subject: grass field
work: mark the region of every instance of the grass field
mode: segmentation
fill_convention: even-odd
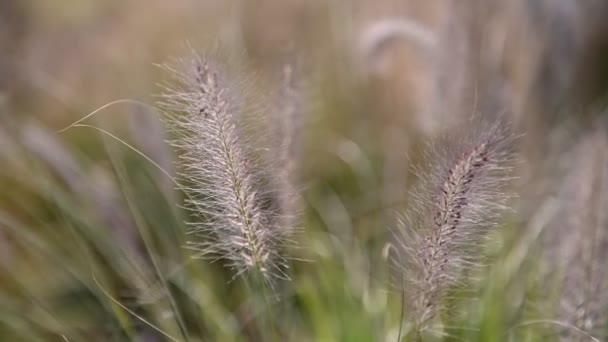
[[[608,341],[608,273],[604,263],[608,254],[608,138],[606,109],[608,28],[602,14],[608,10],[608,2],[496,0],[434,1],[235,1],[151,0],[67,1],[5,0],[0,3],[0,341],[514,341]]]

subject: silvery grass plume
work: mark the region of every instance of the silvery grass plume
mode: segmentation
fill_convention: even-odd
[[[303,99],[300,89],[301,85],[296,77],[297,65],[293,62],[284,65],[281,75],[281,86],[278,93],[279,99],[273,117],[276,141],[273,145],[273,157],[276,161],[274,165],[276,172],[275,189],[279,218],[279,225],[287,229],[295,230],[300,212],[301,204],[300,192],[297,188],[299,172],[299,161],[302,153],[301,148],[301,130],[303,114]]]
[[[237,105],[236,89],[238,83],[232,83],[225,78],[223,73],[207,59],[193,53],[190,58],[181,60],[174,66],[164,66],[173,76],[174,84],[165,87],[162,106],[168,113],[170,125],[178,136],[171,144],[184,153],[180,157],[181,170],[180,174],[186,194],[188,206],[201,220],[193,225],[192,233],[205,241],[190,241],[189,246],[198,251],[198,257],[227,260],[227,266],[235,271],[235,278],[250,270],[268,282],[285,277],[286,259],[278,252],[289,230],[277,226],[276,210],[267,204],[268,191],[261,177],[261,165],[251,151],[251,145],[237,125],[244,114]]]
[[[602,129],[595,129],[580,140],[573,150],[573,158],[570,158],[570,171],[565,179],[559,195],[561,207],[559,213],[546,231],[545,245],[547,262],[550,267],[550,275],[556,277],[561,286],[557,318],[566,327],[560,331],[562,341],[589,341],[589,334],[600,339],[605,338],[608,321],[608,273],[604,264],[608,254],[608,216],[606,212],[608,201],[608,138]]]
[[[411,331],[418,340],[441,310],[448,290],[462,281],[463,272],[478,265],[480,257],[479,248],[490,231],[497,227],[499,218],[506,208],[507,200],[511,197],[506,191],[515,160],[513,135],[506,123],[501,122],[490,125],[477,125],[472,123],[461,135],[454,131],[452,136],[440,139],[431,146],[426,157],[430,162],[430,170],[419,168],[417,172],[419,183],[409,196],[413,197],[411,208],[401,219],[397,233],[396,253],[393,260],[398,281],[404,292],[405,306],[409,307],[413,326]]]
[[[358,45],[359,54],[366,65],[364,69],[372,73],[381,74],[386,70],[386,66],[383,60],[382,55],[387,47],[397,43],[410,43],[428,53],[435,52],[437,48],[437,39],[435,33],[420,23],[404,18],[387,19],[379,20],[371,24],[361,33]]]
[[[435,101],[439,87],[436,85],[439,50],[436,31],[424,23],[407,17],[384,17],[365,25],[357,37],[357,49],[358,69],[363,71],[363,80],[370,89],[372,102],[376,109],[376,117],[373,123],[381,133],[380,140],[382,147],[383,169],[382,184],[382,197],[386,207],[404,201],[405,176],[409,168],[407,161],[403,156],[418,136],[432,136],[438,128],[438,122],[436,106],[440,101]]]

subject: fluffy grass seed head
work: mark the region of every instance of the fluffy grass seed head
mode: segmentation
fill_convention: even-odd
[[[165,67],[173,76],[172,84],[164,87],[162,106],[168,113],[169,123],[177,137],[171,144],[182,152],[179,162],[181,169],[179,174],[187,197],[187,206],[200,220],[192,225],[192,234],[203,241],[190,241],[188,245],[199,252],[197,256],[227,260],[227,265],[235,271],[235,277],[249,271],[260,273],[266,281],[284,277],[285,259],[278,253],[285,231],[273,226],[275,211],[265,205],[265,195],[264,183],[260,181],[261,166],[252,154],[248,139],[237,126],[241,115],[235,91],[237,83],[232,83],[225,78],[220,69],[204,58],[193,52],[191,57]]]
[[[424,331],[429,323],[440,311],[448,289],[461,282],[463,272],[477,265],[479,261],[479,246],[496,226],[510,196],[506,192],[514,162],[513,136],[507,124],[501,122],[472,129],[468,127],[462,134],[452,131],[452,136],[440,139],[432,145],[427,154],[430,161],[430,169],[417,169],[419,184],[411,193],[410,210],[400,219],[396,257],[393,261],[400,284],[408,295],[412,318],[415,323],[415,330]]]
[[[608,138],[602,128],[597,128],[586,133],[574,147],[571,153],[571,158],[566,157],[570,169],[559,190],[560,209],[553,221],[545,232],[544,254],[548,267],[548,280],[561,285],[558,310],[556,318],[577,329],[564,329],[559,333],[562,341],[577,341],[588,340],[577,328],[599,338],[605,333],[608,322],[606,311],[608,300],[605,294],[608,289],[608,273],[603,263],[608,255],[608,217],[605,212],[608,188]]]

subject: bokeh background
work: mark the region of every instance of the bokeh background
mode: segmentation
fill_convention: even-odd
[[[190,54],[190,48],[223,56],[256,81],[247,97],[253,108],[262,108],[275,101],[270,90],[279,86],[284,65],[297,61],[303,117],[299,178],[304,200],[300,249],[293,251],[292,281],[277,290],[281,299],[273,309],[280,341],[396,341],[401,299],[388,283],[389,267],[383,251],[390,240],[396,210],[408,209],[408,189],[417,183],[410,166],[415,165],[426,142],[470,121],[470,115],[510,119],[518,136],[520,159],[513,191],[520,195],[488,255],[501,260],[470,311],[452,323],[476,329],[457,329],[433,340],[500,341],[543,341],[558,338],[552,325],[527,324],[548,311],[526,305],[543,294],[536,258],[545,240],[536,228],[541,220],[550,237],[563,230],[555,203],[574,196],[584,178],[570,175],[594,151],[606,152],[604,100],[608,90],[608,3],[604,1],[542,0],[380,1],[264,0],[258,1],[168,0],[0,0],[0,341],[265,341],[259,299],[218,263],[191,259],[192,251],[186,249],[188,213],[182,210],[182,195],[166,174],[175,175],[175,153],[166,142],[170,137],[155,106],[169,74],[157,65]],[[103,106],[81,126],[61,130]]]

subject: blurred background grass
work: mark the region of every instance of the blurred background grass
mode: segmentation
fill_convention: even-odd
[[[187,53],[187,41],[200,51],[217,50],[218,46],[263,82],[273,83],[285,62],[295,54],[301,62],[306,82],[307,113],[301,175],[306,205],[299,251],[291,268],[292,283],[280,285],[279,300],[272,310],[281,341],[394,341],[397,337],[401,298],[388,283],[388,265],[382,253],[389,238],[395,211],[407,207],[407,189],[416,182],[408,168],[419,160],[419,147],[471,112],[511,116],[521,137],[522,160],[517,187],[520,199],[489,250],[488,281],[477,290],[477,301],[457,294],[453,304],[462,314],[447,318],[449,336],[435,338],[448,341],[543,341],[555,339],[553,327],[546,324],[526,324],[542,316],[528,304],[547,292],[539,283],[536,257],[540,223],[562,173],[563,153],[593,126],[603,125],[608,31],[603,15],[608,8],[604,2],[546,1],[305,1],[83,0],[77,1],[1,0],[0,15],[0,341],[216,341],[265,340],[264,305],[217,263],[190,259],[192,252],[185,249],[187,213],[181,209],[182,197],[168,177],[140,155],[101,131],[83,126],[56,133],[96,109],[117,99],[134,99],[153,106],[167,74],[155,65]],[[172,175],[175,171],[173,151],[163,142],[169,137],[153,107],[120,102],[101,111],[86,123],[105,129],[145,154]],[[389,39],[370,49],[364,41],[370,27],[388,20],[410,20],[433,34],[434,43],[426,47],[414,38]],[[260,98],[265,98],[262,87],[251,92]]]

